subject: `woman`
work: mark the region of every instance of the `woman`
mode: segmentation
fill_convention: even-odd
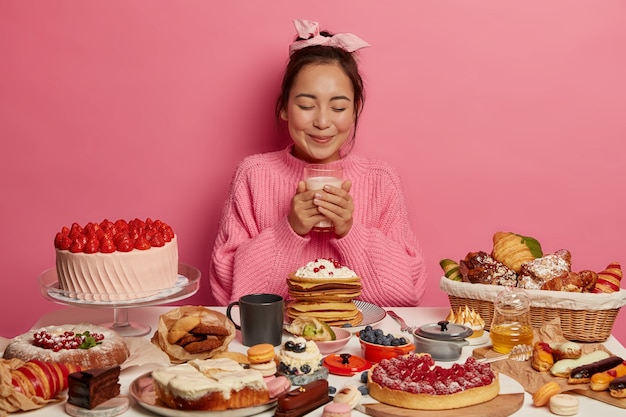
[[[352,34],[320,33],[316,22],[300,20],[294,22],[299,36],[290,46],[290,59],[285,71],[276,109],[277,117],[286,123],[293,144],[280,151],[248,156],[237,168],[223,212],[212,256],[209,275],[210,288],[217,303],[224,305],[248,293],[269,292],[287,296],[286,280],[288,273],[317,258],[332,258],[354,270],[361,277],[362,291],[360,299],[382,306],[415,306],[421,301],[425,286],[424,262],[420,246],[411,230],[399,177],[394,169],[385,162],[363,158],[350,153],[364,101],[363,82],[353,53],[368,44]],[[345,180],[341,187],[325,186],[323,190],[307,190],[303,178],[304,166],[310,163],[326,164],[341,161]],[[323,219],[332,222],[332,232],[318,232],[312,228]]]

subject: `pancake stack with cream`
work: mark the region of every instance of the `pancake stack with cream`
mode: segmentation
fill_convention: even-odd
[[[337,261],[333,259],[320,258],[310,262],[289,275],[287,280],[289,295],[292,300],[287,306],[287,316],[292,319],[303,316],[316,318],[334,326],[350,325],[355,326],[360,324],[363,318],[362,314],[352,300],[361,295],[361,281],[354,271],[342,265]]]

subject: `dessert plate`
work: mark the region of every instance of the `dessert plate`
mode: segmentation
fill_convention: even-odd
[[[359,326],[341,327],[353,333],[356,333],[364,329],[366,325],[374,326],[382,321],[386,317],[386,313],[384,309],[380,307],[370,303],[359,300],[354,300],[354,302],[357,307],[361,312],[363,316],[362,322]]]
[[[488,332],[486,331],[485,330],[482,336],[475,338],[467,338],[465,339],[469,342],[470,346],[474,346],[486,344],[490,342],[490,336]]]
[[[149,371],[135,379],[131,384],[129,390],[133,398],[144,408],[156,414],[167,417],[245,417],[254,415],[265,411],[275,407],[277,403],[277,398],[266,403],[251,407],[235,409],[211,411],[213,410],[181,410],[170,408],[165,405],[158,399],[154,390],[151,374]]]

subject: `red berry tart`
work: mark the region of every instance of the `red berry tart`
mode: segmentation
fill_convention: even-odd
[[[153,220],[149,218],[144,221],[139,219],[129,221],[119,220],[115,222],[105,220],[100,223],[89,223],[84,226],[74,223],[70,228],[64,227],[56,235],[54,241],[56,252],[56,264],[59,286],[69,298],[100,301],[113,301],[146,297],[175,285],[178,277],[178,250],[176,237],[171,227],[160,220]]]
[[[57,362],[75,365],[84,370],[120,365],[129,357],[129,349],[121,336],[109,329],[89,324],[78,324],[74,325],[49,326],[27,332],[12,339],[5,350],[3,358],[7,359],[16,358],[26,362],[33,360],[48,362]]]
[[[368,374],[368,389],[371,396],[380,402],[404,408],[428,410],[442,410],[459,408],[482,403],[495,398],[499,393],[500,388],[498,377],[488,364],[478,363],[472,356],[463,364],[455,364],[448,368],[437,367],[431,356],[427,354],[415,354],[411,353],[391,359],[385,359],[373,367]]]

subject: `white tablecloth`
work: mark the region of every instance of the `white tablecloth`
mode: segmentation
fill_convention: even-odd
[[[113,310],[101,308],[81,308],[69,307],[45,315],[31,327],[36,328],[45,326],[83,322],[98,324],[113,321]],[[392,309],[412,325],[421,325],[439,321],[446,317],[448,308],[426,307],[406,308],[394,307]],[[144,338],[149,339],[157,326],[158,316],[175,307],[139,307],[127,310],[129,321],[149,325],[153,330]],[[579,415],[625,416],[626,410],[579,395],[580,403]],[[131,367],[123,370],[120,379],[122,386],[122,394],[130,396],[128,389],[131,383],[139,376],[163,364],[158,362]],[[530,394],[526,393],[523,407],[513,416],[554,416],[547,407],[538,408],[533,406]],[[28,413],[28,417],[45,417],[66,416],[63,403],[58,403]],[[358,383],[360,376],[344,377],[330,375],[329,384],[339,389],[350,383]],[[144,409],[131,398],[130,409],[122,415],[126,417],[145,416],[154,416],[154,414]],[[604,344],[612,353],[626,358],[626,349],[612,335]],[[399,324],[388,315],[378,326],[386,332],[399,333]],[[502,380],[502,392],[519,392],[524,391],[517,382],[505,376]],[[355,336],[341,352],[361,355],[360,344]],[[229,347],[231,351],[246,352],[247,347],[242,346],[239,332]],[[464,361],[476,346],[464,347],[460,361]],[[308,414],[312,417],[318,417],[322,414],[320,408]],[[257,415],[263,417],[273,416],[273,410]],[[374,402],[369,396],[364,396],[362,402]],[[218,311],[225,312],[225,307],[210,307]],[[352,413],[354,417],[364,416],[356,410]],[[441,366],[449,366],[450,363],[441,362]]]

